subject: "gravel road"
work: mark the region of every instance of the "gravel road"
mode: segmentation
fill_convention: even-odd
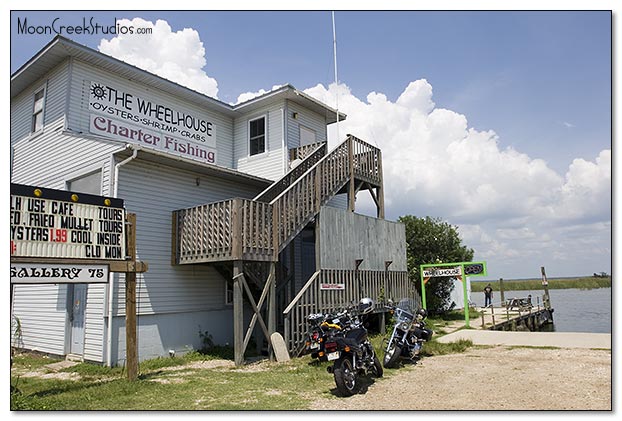
[[[528,348],[497,346],[472,348],[464,353],[429,357],[424,358],[415,365],[407,365],[399,369],[399,374],[375,381],[362,389],[362,393],[348,398],[330,399],[323,398],[314,402],[310,409],[321,410],[424,410],[445,411],[468,410],[612,410],[612,378],[611,351],[605,350]]]

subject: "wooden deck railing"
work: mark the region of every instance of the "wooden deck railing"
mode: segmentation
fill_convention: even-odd
[[[358,179],[374,185],[382,185],[382,174],[380,150],[349,134],[347,139],[326,155],[326,144],[310,145],[306,152],[313,150],[301,164],[252,200],[234,199],[195,207],[174,212],[174,262],[179,263],[196,263],[223,260],[242,260],[276,261],[279,254],[288,244],[320,210],[324,205],[350,181]]]
[[[284,338],[290,354],[298,355],[305,341],[305,336],[309,328],[306,318],[311,313],[329,313],[343,310],[349,306],[358,303],[361,298],[368,297],[374,299],[376,311],[382,311],[387,300],[391,299],[396,302],[403,298],[411,298],[420,305],[421,301],[405,271],[381,271],[330,269],[323,269],[314,273],[292,301],[283,312],[284,320]]]
[[[352,151],[354,175],[357,179],[361,179],[374,185],[379,185],[382,181],[381,150],[351,135],[348,135],[348,139],[352,141]]]
[[[265,261],[270,260],[274,254],[274,246],[272,208],[269,204],[245,199],[238,198],[175,211],[173,213],[173,250],[177,253],[174,257],[175,263],[198,263],[228,260],[246,260]]]

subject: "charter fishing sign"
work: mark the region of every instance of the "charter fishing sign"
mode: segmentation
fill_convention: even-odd
[[[89,106],[90,116],[89,129],[91,133],[129,142],[168,153],[207,163],[216,163],[216,140],[215,125],[205,117],[188,112],[180,107],[163,103],[154,97],[136,93],[104,83],[91,81],[89,88]]]

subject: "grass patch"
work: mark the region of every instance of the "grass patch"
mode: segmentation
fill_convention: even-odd
[[[32,370],[42,367],[46,365],[61,361],[61,359],[56,357],[52,357],[42,354],[34,352],[29,352],[27,353],[19,353],[15,354],[12,358],[12,363],[17,367],[19,367],[25,371]]]
[[[449,354],[462,353],[469,349],[473,347],[473,342],[469,340],[462,339],[455,342],[445,343],[438,342],[433,340],[429,342],[424,343],[422,350],[422,355],[426,357],[431,357],[437,355],[444,355]]]
[[[516,345],[512,346],[507,346],[508,349],[541,349],[552,350],[561,349],[560,347],[552,346],[538,346],[520,345]]]
[[[336,396],[333,375],[327,372],[328,362],[320,363],[307,356],[293,359],[287,363],[270,362],[266,360],[243,367],[196,368],[184,365],[197,361],[204,361],[220,357],[220,350],[218,355],[207,355],[196,352],[173,358],[159,358],[141,362],[139,379],[133,382],[127,381],[125,371],[120,367],[111,368],[89,363],[81,363],[62,371],[80,374],[77,378],[68,379],[64,378],[23,377],[16,373],[35,370],[58,360],[32,354],[21,354],[15,357],[11,379],[12,392],[10,405],[12,411],[126,410],[271,410],[307,410],[311,402],[319,398],[340,399]],[[464,352],[473,345],[471,341],[462,340],[454,343],[444,344],[433,341],[423,344],[422,357]],[[384,355],[384,335],[372,335],[370,339],[381,361]],[[370,378],[370,382],[381,382],[399,373],[399,370],[385,370],[384,378]],[[166,370],[178,365],[180,370]]]
[[[80,378],[69,380],[56,378],[24,377],[12,375],[10,384],[18,390],[11,393],[11,410],[18,411],[41,410],[142,410],[307,410],[310,403],[320,397],[337,399],[334,393],[335,387],[333,376],[326,369],[329,363],[319,363],[308,356],[293,359],[287,363],[263,361],[240,368],[225,366],[213,368],[195,368],[185,365],[193,362],[214,359],[221,355],[220,350],[217,356],[191,352],[183,356],[171,358],[159,358],[141,362],[139,379],[133,382],[127,381],[125,372],[121,367],[110,368],[88,363],[82,363],[64,370],[80,374]],[[40,367],[55,361],[35,356],[25,357],[14,359],[14,369],[21,371],[27,367]],[[384,356],[382,335],[373,335],[370,339],[380,359]],[[181,370],[166,370],[177,365]],[[385,377],[391,377],[395,373],[385,372]],[[384,380],[371,378],[373,382]]]

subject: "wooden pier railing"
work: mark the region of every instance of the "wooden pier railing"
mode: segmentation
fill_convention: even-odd
[[[541,306],[539,297],[536,297],[536,305],[532,305],[531,301],[531,297],[519,299],[512,299],[503,303],[493,304],[487,307],[481,308],[481,326],[483,329],[496,330],[508,330],[513,331],[521,329],[527,329],[531,331],[536,331],[542,329],[545,325],[549,325],[553,323],[553,310],[549,305]]]

